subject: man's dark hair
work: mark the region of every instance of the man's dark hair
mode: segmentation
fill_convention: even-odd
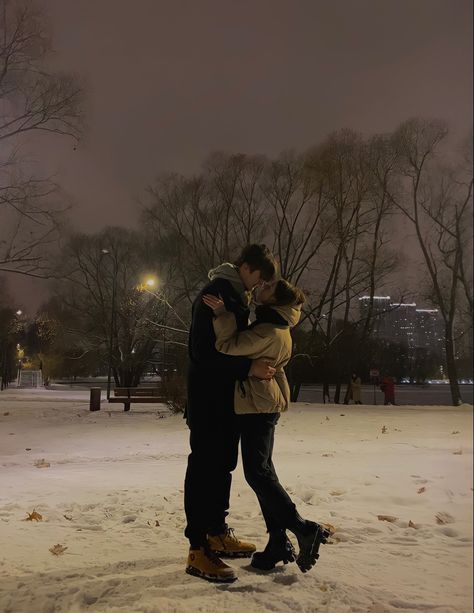
[[[237,267],[247,264],[252,272],[259,270],[264,281],[270,281],[274,279],[277,269],[277,263],[271,251],[263,244],[250,244],[244,248],[240,256],[234,263]]]
[[[275,301],[277,306],[296,305],[303,304],[306,300],[304,292],[299,288],[293,285],[284,279],[280,279],[276,284],[274,292]]]

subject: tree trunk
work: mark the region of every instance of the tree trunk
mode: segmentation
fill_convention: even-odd
[[[456,361],[455,360],[455,352],[452,328],[449,324],[446,326],[445,339],[446,361],[447,372],[449,380],[453,406],[459,406],[462,402],[458,381]]]

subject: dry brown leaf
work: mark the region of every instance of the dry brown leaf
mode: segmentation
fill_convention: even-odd
[[[386,515],[377,515],[378,520],[381,521],[386,521],[392,523],[398,520],[398,518],[394,516]]]
[[[72,521],[72,516],[71,516],[64,514],[63,516],[66,520],[71,521]]]
[[[418,527],[415,523],[410,520],[409,519],[408,526],[408,527],[416,529],[418,529]]]
[[[45,468],[50,467],[50,463],[46,461],[43,459],[39,460],[37,460],[34,464],[35,467],[40,468]]]
[[[454,523],[454,518],[448,513],[444,512],[440,512],[435,515],[436,519],[436,522],[441,525],[452,523]]]
[[[460,450],[454,451],[453,454],[456,455],[462,455],[463,453],[462,449]]]
[[[42,521],[43,518],[42,515],[33,510],[33,512],[31,513],[27,513],[27,516],[24,521]]]
[[[155,520],[155,527],[159,527],[160,525],[159,521],[157,520]]]
[[[426,491],[426,487],[423,486],[419,488],[417,492],[419,494],[424,493]]]
[[[52,547],[49,550],[52,554],[58,556],[63,554],[68,548],[60,544],[57,544]]]
[[[382,427],[382,428],[381,432],[384,433],[388,432],[387,431],[387,429],[385,425]]]

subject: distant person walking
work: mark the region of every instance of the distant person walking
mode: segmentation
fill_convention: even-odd
[[[361,378],[355,373],[353,373],[351,378],[350,387],[350,392],[349,399],[353,401],[356,404],[362,404],[361,399],[361,386],[362,388]]]
[[[395,384],[393,379],[390,375],[385,375],[379,388],[384,392],[384,405],[395,405]]]

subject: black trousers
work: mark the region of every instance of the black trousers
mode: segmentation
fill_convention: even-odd
[[[237,418],[233,412],[221,408],[221,413],[212,415],[201,414],[200,419],[190,420],[190,452],[185,479],[184,500],[187,523],[185,534],[193,549],[205,544],[207,534],[219,534],[225,530],[229,506],[232,472],[237,464],[240,433]]]
[[[251,414],[238,416],[241,440],[242,461],[246,480],[257,496],[267,528],[268,532],[290,528],[295,525],[297,514],[296,507],[289,496],[280,483],[273,464],[272,457],[274,442],[275,427],[279,417],[279,413],[273,414]]]

